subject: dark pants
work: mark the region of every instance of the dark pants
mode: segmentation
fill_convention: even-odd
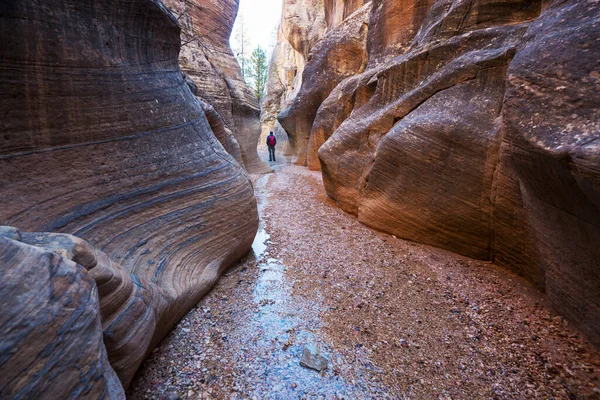
[[[273,146],[268,146],[269,152],[269,161],[276,161],[275,156],[275,147]]]

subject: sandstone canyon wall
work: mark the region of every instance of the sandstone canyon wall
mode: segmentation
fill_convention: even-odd
[[[279,120],[289,135],[299,164],[322,170],[327,193],[344,209],[369,226],[406,238],[505,266],[533,281],[547,296],[556,309],[576,324],[596,345],[600,345],[600,191],[600,90],[600,8],[595,1],[557,0],[413,0],[409,1],[373,0],[364,26],[348,30],[339,41],[335,31],[355,23],[357,2],[330,2],[338,7],[349,4],[342,18],[339,11],[326,21],[344,19],[335,27],[327,26],[317,42],[305,39],[307,35],[292,25],[278,48],[290,47],[300,54],[308,48],[308,55],[302,58],[303,78],[284,81],[269,100],[280,105]],[[290,57],[282,64],[291,65],[296,57]],[[325,7],[322,2],[303,6]],[[329,56],[333,52],[346,60]]]
[[[0,228],[0,296],[4,299],[0,314],[0,398],[124,398],[123,391],[146,355],[217,280],[222,271],[248,252],[259,224],[252,185],[244,169],[234,160],[236,143],[217,114],[212,107],[197,101],[178,65],[180,30],[176,19],[159,0],[36,0],[4,2],[0,23],[0,79],[2,120],[0,124],[0,223],[18,228]],[[196,17],[219,28],[222,21],[204,8]],[[233,113],[236,125],[251,117],[245,104],[240,114]],[[236,137],[243,150],[246,137],[238,131]],[[215,135],[234,153],[227,153]],[[253,165],[246,154],[245,165]]]
[[[210,104],[220,116],[227,131],[231,131],[233,138],[226,139],[230,143],[234,140],[238,142],[243,163],[250,173],[262,173],[270,171],[270,167],[259,159],[257,152],[257,146],[261,130],[260,123],[260,107],[256,98],[244,81],[239,64],[235,58],[229,45],[229,40],[238,10],[239,0],[164,0],[165,5],[172,11],[182,29],[182,45],[179,58],[181,68],[192,82],[198,96],[206,103]]]
[[[315,113],[314,104],[318,106],[319,100],[311,100],[312,95],[316,98],[326,96],[326,87],[321,88],[323,82],[312,85],[312,90],[320,93],[313,93],[305,88],[301,96],[303,100],[297,99],[303,83],[304,68],[312,53],[319,55],[319,63],[311,63],[312,70],[308,75],[314,77],[319,68],[333,68],[333,73],[341,76],[351,74],[353,70],[360,69],[365,59],[362,42],[366,39],[366,19],[369,15],[369,10],[364,10],[353,18],[345,19],[365,5],[363,0],[345,1],[296,0],[283,2],[282,17],[278,32],[278,40],[271,59],[267,87],[267,94],[263,103],[262,112],[263,136],[274,130],[279,142],[287,142],[283,153],[295,155],[295,162],[303,165],[305,161],[309,135],[304,128],[302,135],[290,135],[291,143],[287,144],[288,132],[297,126],[305,126],[312,123],[310,115]],[[329,35],[330,44],[320,44],[320,50],[312,52],[313,47],[327,34],[343,23],[344,27]],[[292,113],[286,119],[288,126],[284,129],[277,117],[286,110]],[[302,102],[301,106],[291,108],[293,102]],[[317,75],[324,78],[330,75],[324,71]],[[331,58],[332,62],[328,64],[327,58]],[[308,116],[300,115],[308,111]],[[329,86],[336,86],[333,81]]]

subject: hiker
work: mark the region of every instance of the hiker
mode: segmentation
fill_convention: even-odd
[[[272,131],[271,131],[269,136],[267,137],[266,142],[269,152],[269,161],[270,161],[276,162],[275,155],[276,138],[274,135]]]

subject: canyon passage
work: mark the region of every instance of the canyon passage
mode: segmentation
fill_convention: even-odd
[[[600,398],[600,31],[599,0],[282,0],[280,17],[267,49],[245,47],[242,12],[245,0],[0,0],[0,345],[0,399],[343,399]],[[278,161],[269,161],[265,138],[273,131]]]
[[[592,383],[597,382],[599,355],[564,319],[552,312],[541,294],[529,283],[511,272],[446,251],[410,242],[368,228],[338,208],[325,194],[320,174],[282,161],[271,175],[253,177],[262,222],[250,256],[225,274],[216,287],[190,312],[144,364],[128,393],[132,399],[160,398],[265,399],[533,398],[585,396],[592,398],[596,395]],[[328,360],[328,369],[320,373],[299,364],[304,348],[318,349]]]

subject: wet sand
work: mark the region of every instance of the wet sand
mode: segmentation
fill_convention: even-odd
[[[600,398],[600,355],[578,333],[546,306],[542,295],[517,276],[495,266],[371,230],[337,208],[324,194],[320,174],[280,161],[273,174],[253,177],[262,223],[250,255],[227,273],[209,295],[191,311],[146,362],[127,392],[131,399],[351,399],[594,398]],[[317,349],[330,361],[322,373],[298,365],[306,346]]]

